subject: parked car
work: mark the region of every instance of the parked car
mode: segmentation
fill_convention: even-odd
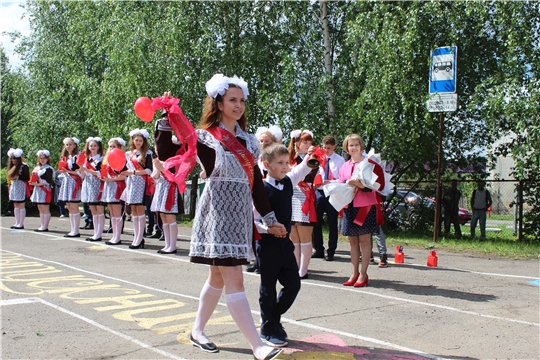
[[[463,225],[471,221],[472,217],[472,212],[465,208],[459,207],[458,210],[458,216],[460,224]],[[434,207],[436,203],[435,199],[429,198],[425,198],[428,200],[432,202]],[[442,206],[441,208],[443,212],[443,218],[444,216],[444,209]]]

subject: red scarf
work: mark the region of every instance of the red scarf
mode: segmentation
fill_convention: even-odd
[[[304,214],[307,215],[309,214],[309,221],[313,223],[317,223],[317,217],[315,203],[315,198],[316,198],[314,190],[308,183],[302,181],[298,183],[298,186],[304,194],[306,199],[301,209]]]
[[[248,178],[251,190],[253,189],[254,179],[254,158],[252,154],[248,151],[246,147],[241,144],[230,132],[218,126],[210,128],[206,130],[215,137],[221,144],[232,152],[242,166]]]
[[[103,164],[102,165],[100,169],[101,177],[109,177],[113,178],[117,176],[119,175],[113,171],[115,170],[113,170],[109,165]],[[115,199],[120,199],[120,197],[122,193],[126,187],[126,185],[124,180],[115,180],[117,186],[115,194]],[[100,187],[98,198],[100,201],[101,199],[105,181],[102,181]]]

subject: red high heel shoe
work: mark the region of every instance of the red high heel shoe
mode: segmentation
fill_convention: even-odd
[[[365,280],[362,282],[357,282],[352,286],[357,287],[367,287],[368,285],[368,276],[366,273]]]
[[[343,285],[344,286],[353,286],[356,282],[359,276],[358,274],[356,277],[349,281],[344,282]]]

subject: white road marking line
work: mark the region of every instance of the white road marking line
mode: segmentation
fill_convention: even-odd
[[[101,324],[95,321],[59,306],[40,298],[27,298],[23,299],[17,299],[22,303],[36,303],[36,302],[44,304],[69,315],[86,322],[94,326],[113,334],[131,342],[141,347],[159,354],[168,358],[179,360],[186,360],[186,359],[179,357],[174,354],[158,349],[153,346],[140,341],[130,336],[117,331]],[[16,301],[11,301],[14,303]]]
[[[400,345],[372,338],[328,328],[286,318],[282,318],[283,321],[294,324],[301,327],[316,329],[328,333],[338,334],[360,340],[390,347],[398,350],[405,351],[429,358],[435,359],[439,359],[440,357],[417,350],[404,347]],[[1,251],[22,256],[34,260],[50,263],[69,268],[73,270],[94,275],[95,276],[101,277],[133,285],[155,291],[186,298],[193,300],[199,301],[199,297],[177,293],[170,291],[160,289],[105,275],[81,269],[54,261],[37,258],[5,250]],[[260,312],[258,311],[251,310],[252,313],[260,316]],[[225,303],[218,302],[220,306],[227,307]]]
[[[493,273],[479,272],[471,270],[455,268],[437,267],[437,269],[453,271],[458,271],[467,273],[484,275],[488,276],[505,277],[524,279],[529,279],[536,280],[540,278],[536,277],[527,276],[519,275],[505,274]],[[165,257],[162,255],[145,252],[138,252],[138,253],[150,256],[153,256],[161,258],[166,258],[169,260],[190,263],[189,259],[183,259],[176,256],[169,257]],[[19,230],[16,232],[28,232],[37,235],[49,237],[57,238],[60,236],[44,233],[35,233],[31,231],[23,230]],[[130,249],[123,248],[116,246],[110,246],[110,248],[119,251],[126,251],[131,252],[134,250]],[[427,267],[427,265],[422,264],[404,263],[398,265],[402,265],[406,266],[409,265],[419,267]],[[79,240],[79,238],[61,238],[69,241],[73,241],[87,243],[84,239]],[[245,274],[252,276],[260,276],[257,274],[249,273],[244,271]],[[9,228],[4,227],[0,227],[0,229],[9,230]],[[344,289],[341,287],[335,287],[338,289]],[[128,230],[134,230],[129,228],[124,228]],[[181,234],[177,236],[182,237]],[[310,282],[306,282],[307,285]],[[185,240],[190,240],[186,238]]]

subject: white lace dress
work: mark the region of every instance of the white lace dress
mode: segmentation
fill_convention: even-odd
[[[199,143],[215,151],[215,160],[214,167],[207,179],[204,190],[199,200],[193,225],[193,230],[190,247],[190,256],[194,262],[209,262],[195,260],[192,258],[221,259],[230,258],[251,261],[254,257],[252,246],[253,232],[253,200],[248,178],[242,166],[233,153],[227,150],[206,130],[198,129],[197,134]],[[260,148],[255,136],[243,132],[237,124],[236,136],[246,142],[246,147],[253,155],[256,160],[259,156]],[[263,217],[263,221],[268,224],[276,222],[274,211],[269,211]],[[262,180],[257,166],[255,175],[262,184]],[[204,167],[204,160],[202,161],[199,153],[198,160]]]

